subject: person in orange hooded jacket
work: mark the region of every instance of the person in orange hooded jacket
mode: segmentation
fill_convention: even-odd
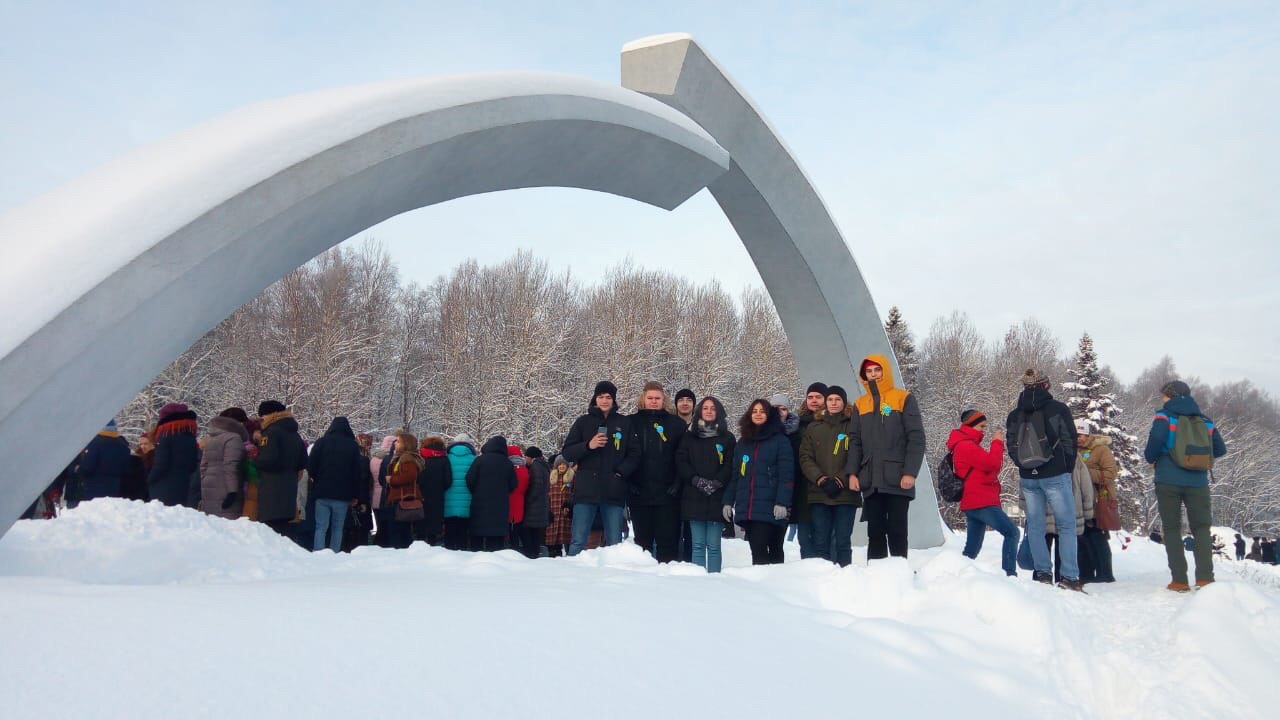
[[[1001,559],[1002,567],[1008,576],[1016,576],[1016,558],[1020,534],[1017,527],[1004,511],[1000,502],[1001,488],[999,473],[1003,463],[1005,447],[1003,430],[994,432],[989,449],[984,450],[981,445],[988,423],[986,416],[979,411],[970,409],[961,413],[961,425],[950,433],[946,446],[952,454],[953,467],[957,475],[965,481],[960,507],[966,516],[967,537],[963,555],[975,559],[979,555],[988,526],[1004,536]]]
[[[868,523],[868,561],[889,556],[908,557],[908,504],[915,496],[915,483],[924,459],[925,435],[920,410],[914,395],[894,385],[891,365],[886,355],[872,354],[860,364],[859,375],[866,392],[854,404],[856,414],[850,425],[850,441],[845,470],[848,477],[848,487],[864,495],[862,519]]]

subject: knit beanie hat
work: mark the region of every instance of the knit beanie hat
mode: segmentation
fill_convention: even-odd
[[[821,382],[814,382],[807,387],[806,396],[810,393],[817,392],[826,397],[828,388],[826,384]]]
[[[530,446],[524,450],[525,457],[535,459],[542,458],[544,455],[540,448],[536,446]]]
[[[262,401],[258,407],[258,413],[259,417],[264,417],[268,415],[286,410],[286,406],[281,402],[273,400]]]
[[[1076,419],[1074,425],[1078,435],[1090,435],[1090,429],[1089,422],[1084,419]]]
[[[827,389],[825,397],[829,397],[831,395],[837,395],[841,398],[843,402],[847,404],[848,399],[847,392],[841,386],[835,385],[831,385]]]
[[[1034,369],[1027,369],[1021,377],[1022,382],[1025,388],[1030,388],[1042,385],[1047,385],[1049,381],[1048,377],[1044,373]]]
[[[1178,380],[1174,380],[1166,383],[1162,388],[1161,393],[1171,398],[1182,396],[1188,396],[1192,393],[1187,383]]]
[[[675,401],[678,402],[682,398],[687,397],[696,404],[697,399],[693,391],[687,388],[683,388],[678,391],[675,396]]]
[[[961,413],[960,420],[962,424],[971,427],[975,427],[987,419],[984,414],[974,409],[967,409]]]
[[[104,426],[103,430],[107,432],[117,432],[117,426],[116,422],[114,418],[112,418]]]
[[[248,420],[247,413],[242,408],[236,407],[229,407],[220,412],[219,416],[233,419],[243,424]]]
[[[778,406],[789,407],[790,403],[787,395],[779,393],[769,397],[769,403],[776,407]]]
[[[617,400],[617,388],[613,383],[606,380],[602,380],[596,384],[592,397],[592,401],[601,394],[607,394],[611,396],[616,404]]]
[[[159,421],[162,422],[169,417],[176,414],[186,412],[189,410],[188,406],[182,403],[166,403],[159,411]]]

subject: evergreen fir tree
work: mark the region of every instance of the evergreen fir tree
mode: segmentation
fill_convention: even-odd
[[[1115,394],[1107,391],[1112,381],[1100,372],[1092,339],[1086,332],[1081,339],[1074,361],[1074,367],[1067,372],[1075,379],[1061,384],[1068,395],[1066,402],[1074,417],[1088,421],[1091,434],[1102,435],[1110,439],[1110,446],[1118,465],[1117,484],[1122,520],[1127,525],[1135,523],[1143,514],[1141,510],[1146,484],[1142,472],[1145,465],[1136,437],[1128,432],[1119,418],[1123,412],[1116,404]]]
[[[900,379],[903,387],[908,390],[914,392],[916,388],[916,380],[919,364],[915,355],[916,350],[914,338],[907,324],[903,319],[898,307],[894,306],[890,310],[885,326],[885,330],[889,340],[902,375]]]

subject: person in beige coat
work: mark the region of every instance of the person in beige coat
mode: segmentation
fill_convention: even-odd
[[[243,423],[231,416],[220,414],[208,422],[208,436],[204,443],[199,467],[201,494],[199,509],[208,514],[229,519],[240,518],[243,504],[241,467],[246,455],[245,445],[250,439]]]

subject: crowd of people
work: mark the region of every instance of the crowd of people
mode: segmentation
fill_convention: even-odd
[[[309,446],[289,408],[271,399],[259,404],[255,417],[233,406],[210,420],[201,439],[196,414],[175,402],[161,408],[158,421],[133,450],[111,422],[102,430],[31,509],[28,516],[49,514],[63,492],[67,506],[99,497],[121,497],[195,507],[214,516],[255,520],[313,550],[343,551],[368,543],[403,549],[417,540],[458,551],[518,550],[530,558],[566,555],[631,539],[661,562],[690,561],[715,574],[722,568],[722,538],[744,534],[754,564],[781,564],[788,525],[802,556],[849,566],[856,518],[865,523],[867,560],[909,555],[908,512],[925,454],[925,432],[915,397],[895,384],[888,357],[871,354],[857,368],[862,391],[853,402],[842,386],[811,383],[797,413],[784,394],[752,401],[734,423],[720,399],[682,389],[672,398],[659,382],[645,383],[630,415],[622,410],[614,384],[597,382],[587,406],[550,459],[537,446],[522,447],[497,434],[481,443],[467,435],[417,437],[405,430],[376,440],[339,417]],[[964,484],[959,500],[968,528],[963,554],[977,558],[988,528],[1002,534],[1001,566],[1010,577],[1029,569],[1034,580],[1078,591],[1087,582],[1114,582],[1109,534],[1121,530],[1116,494],[1117,463],[1106,439],[1051,395],[1048,376],[1028,369],[1021,378],[1023,390],[1001,429],[988,433],[990,421],[979,409],[965,409],[946,443],[948,470]],[[1171,380],[1163,387],[1165,405],[1153,420],[1145,453],[1155,469],[1156,496],[1163,527],[1180,538],[1183,507],[1188,517],[1197,587],[1213,582],[1208,470],[1227,450],[1212,421],[1201,414],[1185,383]],[[1018,469],[1025,512],[1025,536],[1003,508],[1000,473],[1007,456]],[[1170,591],[1190,590],[1186,558],[1180,543],[1169,543]],[[1244,557],[1243,539],[1237,536],[1237,557]]]

